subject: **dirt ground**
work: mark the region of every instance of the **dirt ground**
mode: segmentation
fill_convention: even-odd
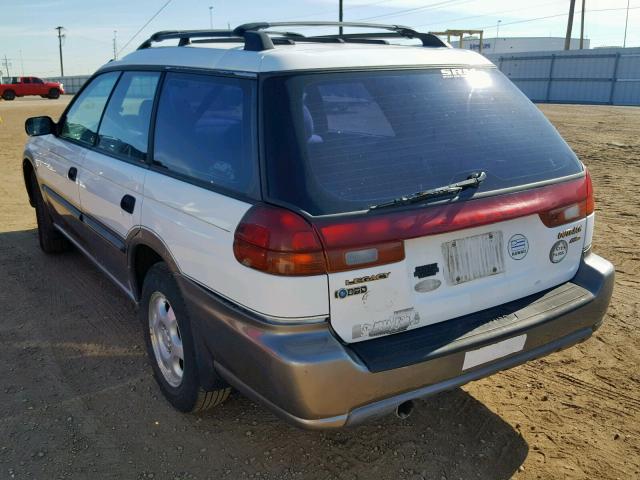
[[[640,272],[639,234],[640,108],[567,106],[550,105],[541,107],[592,171],[597,205],[596,251],[616,264],[617,278],[613,301],[602,329],[585,344],[424,401],[406,422],[390,417],[357,428],[328,433],[302,431],[285,424],[264,408],[235,393],[220,409],[201,415],[183,415],[170,408],[153,382],[142,346],[142,337],[132,304],[78,252],[46,257],[37,246],[34,211],[28,205],[20,169],[25,117],[43,114],[57,117],[69,99],[56,100],[26,99],[0,103],[0,358],[4,366],[0,378],[0,478],[236,479],[461,479],[640,478],[640,332],[638,328]]]

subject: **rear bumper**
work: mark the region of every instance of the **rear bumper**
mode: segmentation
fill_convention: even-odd
[[[578,343],[588,338],[601,324],[612,294],[615,270],[609,262],[593,254],[588,254],[583,259],[577,274],[572,281],[545,292],[482,312],[404,333],[350,345],[341,344],[325,323],[312,325],[276,325],[266,323],[255,316],[182,277],[178,279],[190,309],[196,333],[202,343],[202,357],[215,358],[212,367],[233,386],[251,398],[268,406],[277,414],[302,427],[322,429],[358,424],[368,419],[392,412],[401,403],[448,390]],[[464,353],[525,334],[526,341],[521,351],[463,371]]]

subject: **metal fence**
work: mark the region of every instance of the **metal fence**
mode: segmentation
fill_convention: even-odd
[[[77,93],[82,86],[90,77],[89,75],[79,75],[77,76],[51,77],[46,78],[47,81],[59,82],[63,83],[63,87],[66,94],[73,94]]]
[[[485,55],[533,101],[545,103],[576,103],[581,104],[640,105],[640,48],[614,48],[594,50],[520,53],[512,55]]]
[[[640,105],[640,48],[614,48],[608,49],[520,53],[511,55],[489,54],[485,55],[494,63],[533,101],[544,103],[574,103],[583,104]],[[62,81],[67,94],[75,94],[90,76],[79,76],[52,77],[47,80]]]

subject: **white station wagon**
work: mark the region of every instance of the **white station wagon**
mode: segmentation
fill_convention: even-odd
[[[30,138],[23,156],[25,184],[37,215],[40,245],[46,253],[58,253],[72,245],[84,253],[137,304],[154,375],[166,398],[180,411],[196,411],[220,404],[232,386],[303,428],[336,428],[395,411],[402,418],[411,412],[414,401],[584,341],[601,325],[613,289],[613,265],[591,252],[594,223],[593,189],[588,171],[539,110],[481,54],[452,48],[436,37],[399,26],[322,22],[245,24],[232,31],[173,31],[156,33],[135,52],[96,71],[56,123],[47,117],[30,118],[25,125]],[[293,27],[344,27],[363,32],[307,36],[286,30]],[[151,44],[171,40],[173,46],[155,47]]]

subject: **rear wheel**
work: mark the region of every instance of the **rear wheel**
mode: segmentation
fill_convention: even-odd
[[[43,199],[41,191],[36,178],[35,174],[31,174],[31,190],[33,195],[35,206],[38,229],[38,236],[41,249],[46,253],[50,254],[63,252],[69,249],[70,244],[66,238],[54,227],[49,210]]]
[[[5,90],[7,91],[3,92],[2,97],[5,100],[10,101],[15,99],[16,95],[14,91],[10,90]]]
[[[52,99],[56,99],[59,98],[60,94],[60,92],[58,89],[54,88],[50,89],[48,97],[48,98]]]
[[[182,295],[172,274],[164,263],[156,263],[149,271],[145,277],[139,313],[149,358],[153,368],[154,376],[167,400],[177,409],[184,412],[194,412],[206,410],[220,404],[229,396],[231,389],[228,385],[220,383],[220,388],[207,392],[200,386],[190,320]]]

